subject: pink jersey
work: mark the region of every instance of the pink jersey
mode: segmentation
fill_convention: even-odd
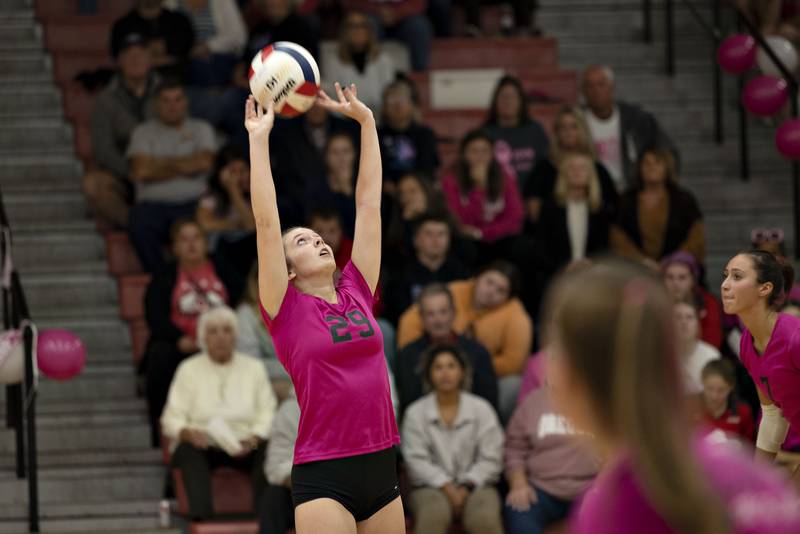
[[[773,331],[764,353],[760,356],[755,350],[750,332],[744,328],[740,344],[740,357],[743,364],[762,393],[769,397],[780,409],[793,428],[800,430],[800,318],[785,314],[779,314]]]
[[[727,447],[700,441],[693,450],[708,480],[727,508],[733,527],[732,534],[800,534],[800,498],[768,468],[757,466],[750,460],[740,455]],[[622,460],[606,468],[586,494],[572,521],[570,534],[670,534],[674,532],[649,502],[637,480],[629,460]]]
[[[383,338],[371,311],[374,299],[364,278],[352,262],[348,262],[336,286],[337,304],[331,304],[320,298],[301,293],[290,283],[275,319],[270,319],[262,306],[261,313],[273,339],[278,357],[292,379],[301,411],[298,434],[294,452],[294,464],[359,455],[386,449],[400,442],[391,399],[387,367],[383,350]]]

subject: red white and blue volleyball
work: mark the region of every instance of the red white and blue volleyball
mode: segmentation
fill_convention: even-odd
[[[273,102],[275,112],[284,117],[295,117],[305,112],[313,106],[320,86],[320,76],[317,64],[312,55],[303,47],[291,42],[280,41],[266,47],[253,57],[249,73],[250,89],[256,100],[262,107],[266,107],[269,101]]]

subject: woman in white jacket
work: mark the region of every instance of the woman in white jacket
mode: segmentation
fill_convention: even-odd
[[[500,497],[494,485],[502,471],[503,443],[503,432],[495,411],[487,401],[462,389],[469,388],[471,372],[467,357],[456,346],[438,345],[430,348],[422,360],[423,375],[432,392],[412,403],[405,413],[402,428],[402,450],[412,487],[411,504],[415,520],[414,534],[446,534],[454,518],[459,518],[468,534],[503,534]]]

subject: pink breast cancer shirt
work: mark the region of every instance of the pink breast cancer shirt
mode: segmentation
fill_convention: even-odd
[[[760,356],[754,349],[752,335],[745,328],[740,343],[740,358],[751,377],[762,393],[769,397],[781,410],[783,415],[794,429],[800,429],[800,318],[780,313],[764,353]]]
[[[298,434],[294,454],[294,464],[366,454],[388,448],[401,442],[391,401],[390,388],[381,332],[371,311],[374,299],[366,281],[352,262],[348,262],[336,286],[337,304],[331,304],[320,298],[301,293],[289,284],[281,306],[273,320],[261,306],[261,313],[273,339],[278,357],[292,379],[301,411]]]
[[[786,486],[777,474],[765,467],[755,465],[751,460],[724,446],[699,441],[694,448],[696,458],[707,480],[726,508],[733,527],[732,534],[800,534],[800,498]],[[649,502],[633,471],[630,461],[624,459],[607,468],[585,495],[578,511],[573,516],[570,534],[675,534]]]

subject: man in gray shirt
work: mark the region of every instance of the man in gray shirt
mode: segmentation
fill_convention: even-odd
[[[134,182],[137,202],[131,210],[129,230],[131,240],[145,269],[151,273],[159,270],[165,265],[162,249],[167,240],[170,228],[176,220],[194,217],[197,200],[206,188],[207,179],[214,162],[215,141],[213,129],[207,122],[187,117],[188,101],[183,87],[179,82],[171,81],[162,84],[156,93],[156,118],[147,121],[136,128],[133,132],[127,153],[131,166],[131,178]]]
[[[146,40],[140,33],[130,33],[120,38],[120,49],[117,56],[118,71],[107,87],[98,95],[91,117],[91,129],[93,168],[83,177],[82,185],[89,204],[95,215],[119,228],[127,228],[130,206],[133,201],[133,187],[129,177],[129,167],[125,152],[134,128],[153,114],[153,100],[159,77],[151,70],[151,62]]]

